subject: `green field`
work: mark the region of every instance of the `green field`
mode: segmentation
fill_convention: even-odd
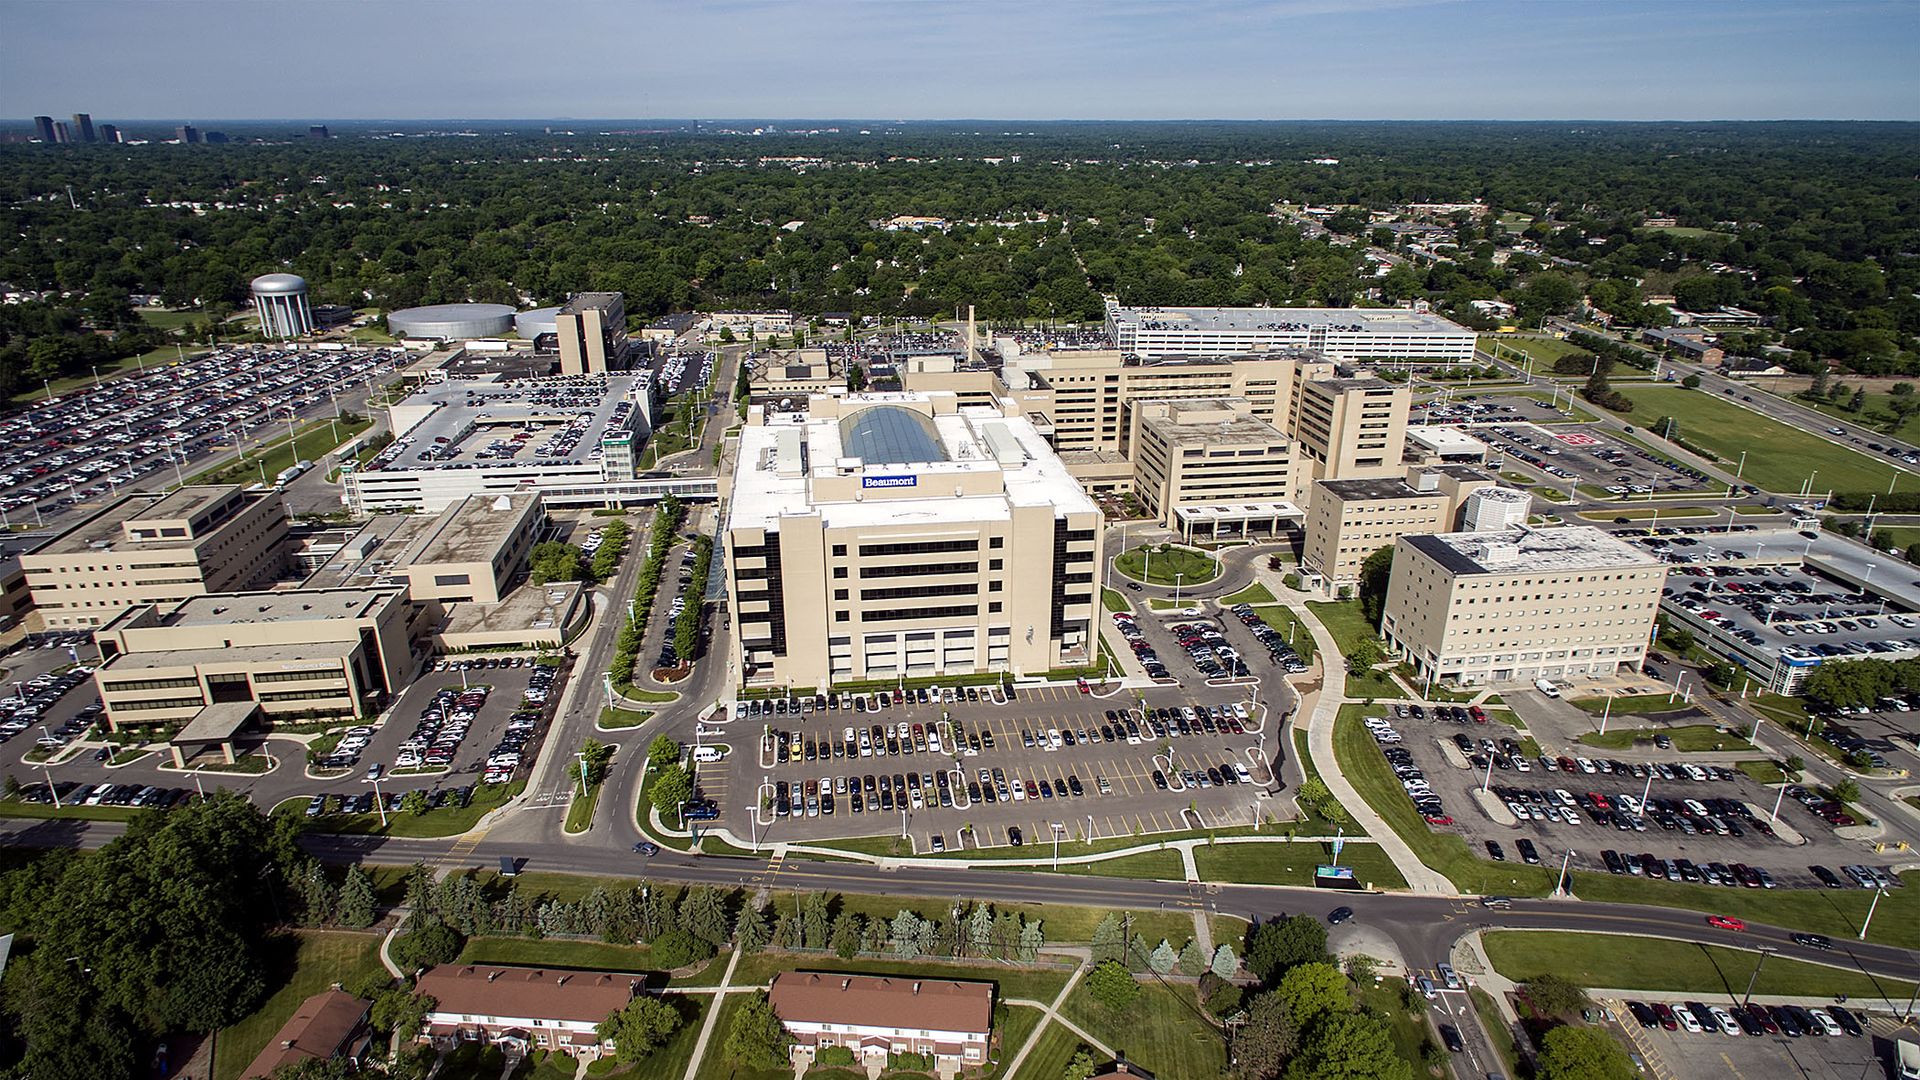
[[[466,808],[445,808],[418,814],[405,811],[389,811],[385,828],[378,812],[351,815],[331,814],[312,819],[309,827],[316,831],[345,834],[421,838],[437,838],[458,835],[471,829],[484,814],[500,806],[525,785],[523,780],[509,785],[477,785]],[[280,804],[274,811],[278,814],[304,815],[305,797],[296,797]]]
[[[1434,1040],[1423,1015],[1404,1007],[1406,981],[1398,978],[1386,978],[1373,985],[1360,988],[1354,997],[1359,1005],[1385,1020],[1396,1051],[1412,1067],[1414,1076],[1431,1076],[1422,1061],[1422,1049]]]
[[[650,711],[609,708],[602,707],[597,722],[599,727],[607,729],[620,729],[638,727],[645,723],[653,715]]]
[[[1920,433],[1920,414],[1914,414],[1896,428],[1889,427],[1896,415],[1891,408],[1892,396],[1884,391],[1868,389],[1860,412],[1852,412],[1842,406],[1851,402],[1852,393],[1850,388],[1841,402],[1803,397],[1796,394],[1774,392],[1773,395],[1816,410],[1824,414],[1872,427],[1882,434],[1891,434],[1903,439],[1911,440],[1915,433]],[[1858,384],[1846,383],[1851,387]]]
[[[1546,972],[1558,973],[1585,987],[1731,995],[1742,994],[1760,954],[1740,949],[1633,936],[1550,931],[1491,931],[1482,936],[1489,960],[1500,974],[1521,981]],[[1831,997],[1843,994],[1868,1000],[1893,996],[1904,1001],[1914,988],[1912,983],[1874,977],[1858,971],[1776,957],[1767,961],[1753,990],[1755,994]]]
[[[278,473],[290,467],[298,460],[316,462],[337,446],[370,427],[372,420],[361,418],[351,422],[326,420],[311,422],[297,429],[298,433],[292,444],[284,434],[260,446],[249,447],[244,462],[236,459],[189,477],[188,482],[192,484],[273,482]]]
[[[1683,711],[1693,708],[1682,699],[1665,693],[1652,694],[1591,697],[1572,700],[1571,704],[1595,716],[1600,716],[1603,712],[1613,715],[1641,715]]]
[[[1668,385],[1619,387],[1637,406],[1627,419],[1643,427],[1666,415],[1677,418],[1679,436],[1720,456],[1726,462],[1736,462],[1744,450],[1748,454],[1743,479],[1767,490],[1783,493],[1798,492],[1812,472],[1814,491],[1885,491],[1898,470],[1871,457],[1838,446],[1821,437],[1759,415],[1723,400],[1720,396]]]
[[[1362,640],[1379,637],[1375,628],[1368,623],[1356,601],[1308,602],[1308,607],[1334,638],[1343,655],[1350,651]],[[1360,675],[1346,675],[1346,695],[1351,698],[1386,697],[1400,697],[1404,694],[1385,672],[1376,670]],[[1329,659],[1329,663],[1342,662]]]
[[[1011,1080],[1060,1080],[1067,1064],[1085,1043],[1062,1024],[1050,1023],[1040,1034],[1034,1047],[1022,1064],[1021,1071]],[[1008,1061],[1018,1050],[1018,1045],[1009,1045],[1003,1052]]]
[[[989,1051],[989,1058],[993,1066],[980,1080],[993,1080],[1004,1075],[1006,1065],[1025,1043],[1043,1016],[1041,1010],[1028,1006],[1006,1005],[1003,1010],[1005,1019],[995,1023],[993,1034],[994,1044]]]
[[[170,310],[150,308],[137,308],[136,313],[141,320],[149,325],[166,330],[176,330],[190,323],[205,321],[208,317],[207,313],[191,310]]]
[[[1609,522],[1619,518],[1634,520],[1659,520],[1718,516],[1719,510],[1696,506],[1678,506],[1672,507],[1592,510],[1579,512],[1578,517],[1592,521]]]
[[[280,986],[255,1013],[221,1032],[216,1042],[214,1080],[234,1080],[269,1042],[305,999],[327,989],[331,983],[349,981],[360,971],[378,968],[378,935],[367,933],[301,931],[277,943],[284,946],[270,962],[267,980]]]
[[[1185,985],[1172,986],[1149,982],[1142,985],[1141,994],[1131,1006],[1117,1014],[1097,1002],[1086,985],[1077,986],[1060,1011],[1092,1036],[1126,1055],[1162,1080],[1216,1080],[1226,1064],[1223,1033],[1195,1014],[1203,1012],[1193,996],[1193,989]]]
[[[1122,612],[1130,610],[1130,606],[1122,593],[1110,588],[1102,588],[1103,605],[1108,612]]]
[[[1193,852],[1200,879],[1211,882],[1312,886],[1314,866],[1335,861],[1328,843],[1316,842],[1297,844],[1226,844],[1197,846]],[[1375,843],[1346,843],[1338,859],[1339,865],[1352,867],[1359,881],[1378,889],[1405,889],[1405,878]]]
[[[1575,344],[1558,338],[1511,335],[1480,335],[1478,345],[1484,351],[1491,351],[1495,343],[1503,347],[1501,355],[1507,359],[1512,360],[1503,350],[1512,349],[1533,357],[1535,374],[1549,374],[1554,362],[1562,357],[1588,351]]]
[[[1264,584],[1256,582],[1245,589],[1221,598],[1220,603],[1229,606],[1241,603],[1256,604],[1271,604],[1276,602],[1276,598]]]
[[[1146,547],[1136,547],[1122,553],[1116,559],[1116,569],[1122,574],[1133,579],[1166,586],[1198,584],[1213,580],[1221,571],[1221,564],[1209,555],[1195,550],[1173,547],[1163,551],[1155,550],[1150,553]]]
[[[697,1080],[791,1080],[793,1073],[790,1069],[759,1070],[742,1067],[730,1059],[724,1049],[733,1018],[745,1001],[748,995],[728,994],[719,1004],[714,1029],[694,1075]]]
[[[1663,728],[1614,728],[1603,734],[1588,732],[1579,736],[1579,743],[1604,749],[1626,749],[1640,742],[1652,746],[1656,735],[1665,734],[1672,738],[1674,750],[1682,752],[1712,752],[1718,750],[1752,750],[1752,744],[1740,737],[1720,731],[1712,725],[1697,724]]]

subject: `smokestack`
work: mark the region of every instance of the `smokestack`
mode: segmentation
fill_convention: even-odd
[[[975,306],[969,303],[967,318],[966,359],[971,364],[976,358]]]

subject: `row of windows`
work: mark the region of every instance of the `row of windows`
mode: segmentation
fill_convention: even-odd
[[[112,712],[153,710],[203,707],[206,703],[202,697],[195,696],[188,698],[153,699],[111,703]]]
[[[266,683],[304,681],[319,679],[340,679],[344,677],[343,672],[338,667],[321,669],[255,673],[252,680],[256,683]]]
[[[257,695],[260,702],[276,702],[310,700],[334,700],[349,697],[345,688],[331,689],[292,691],[264,692]]]
[[[952,618],[975,617],[978,612],[978,604],[928,607],[884,609],[863,612],[862,621],[869,623],[938,618]],[[848,613],[839,611],[836,615],[836,621],[847,621]],[[989,612],[999,612],[1001,605],[997,601],[989,606]]]
[[[946,596],[972,596],[978,593],[977,584],[972,582],[914,586],[887,587],[861,590],[861,598],[863,602],[878,600]],[[846,590],[837,590],[836,599],[844,599],[842,595]],[[994,581],[993,586],[997,589],[1001,583]]]
[[[196,678],[178,678],[132,679],[122,681],[102,682],[102,690],[107,693],[127,692],[144,690],[175,689],[195,687],[199,685]]]

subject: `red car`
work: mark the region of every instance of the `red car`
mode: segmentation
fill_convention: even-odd
[[[1080,694],[1090,694],[1090,686],[1085,678],[1079,678],[1075,681]]]
[[[1722,929],[1744,932],[1748,927],[1743,920],[1732,917],[1717,915],[1707,916],[1706,922],[1711,926]]]

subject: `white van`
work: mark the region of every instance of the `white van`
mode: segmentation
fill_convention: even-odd
[[[1535,680],[1535,686],[1538,691],[1544,695],[1551,698],[1560,698],[1560,693],[1557,687],[1549,680],[1543,678]]]
[[[703,745],[694,750],[692,758],[696,763],[712,763],[721,761],[725,755],[725,750],[721,747],[710,745]]]

